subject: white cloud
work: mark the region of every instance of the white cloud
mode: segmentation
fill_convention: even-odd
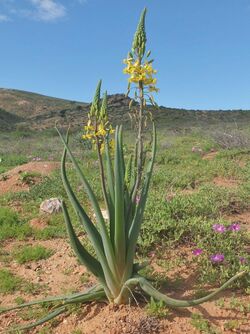
[[[30,11],[26,11],[27,15],[39,20],[46,21],[54,21],[63,17],[65,17],[67,12],[65,6],[64,6],[60,3],[58,1],[50,0],[30,0],[31,4],[36,7],[35,8],[35,9]]]
[[[0,22],[6,22],[10,21],[10,18],[6,15],[0,14]]]
[[[48,22],[53,22],[58,20],[67,16],[67,10],[66,5],[64,5],[62,0],[28,0],[24,1],[16,0],[0,0],[0,6],[3,13],[0,16],[0,22],[10,21],[16,16],[17,16],[34,20]],[[86,4],[88,0],[71,0],[71,1],[80,5]]]

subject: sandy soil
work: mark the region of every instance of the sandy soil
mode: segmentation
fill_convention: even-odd
[[[203,155],[202,159],[205,160],[213,160],[216,156],[218,153],[217,151],[212,151],[214,152],[210,152]]]
[[[131,305],[123,306],[108,305],[104,303],[93,303],[84,305],[79,309],[71,314],[58,317],[59,321],[52,324],[52,333],[59,334],[72,334],[74,330],[79,329],[85,334],[97,333],[114,334],[157,333],[161,334],[166,333],[176,334],[181,333],[200,333],[189,323],[193,312],[202,314],[212,324],[218,328],[224,333],[250,333],[250,315],[228,308],[220,308],[215,301],[187,309],[169,310],[169,314],[163,319],[149,316],[145,309],[145,300],[139,295],[135,295],[136,301],[131,299]],[[41,241],[35,241],[31,239],[27,241],[17,241],[7,242],[3,245],[5,252],[10,253],[15,248],[25,244],[38,244],[54,250],[54,254],[48,259],[21,265],[13,261],[5,264],[7,268],[24,279],[34,283],[42,285],[41,291],[32,296],[21,292],[1,296],[1,306],[14,305],[16,297],[21,296],[26,300],[40,299],[50,295],[59,295],[76,291],[82,291],[95,283],[92,277],[87,274],[84,267],[79,266],[67,241],[61,239]],[[162,260],[167,261],[180,256],[184,258],[186,264],[178,266],[167,274],[170,284],[163,290],[169,295],[176,298],[188,298],[195,292],[194,287],[196,280],[195,267],[190,276],[191,256],[190,249],[183,247],[182,249],[174,250],[162,256]],[[14,323],[23,324],[28,322],[22,320],[19,312],[11,312],[0,316],[1,333],[6,333],[6,327]],[[228,320],[238,320],[238,329],[233,331],[227,330],[223,327]],[[224,297],[225,305],[229,304],[233,292],[227,291],[226,293],[222,293],[220,297]],[[250,303],[250,297],[239,293],[235,295],[243,303]],[[154,258],[151,265],[158,274],[164,274],[164,270],[158,266]],[[182,277],[182,283],[177,286],[171,283],[174,279]],[[41,327],[29,331],[35,334],[39,333]]]
[[[20,174],[24,172],[33,172],[37,173],[42,176],[49,175],[53,170],[58,169],[60,164],[59,162],[54,162],[41,161],[37,162],[30,162],[14,168],[7,172],[1,175],[0,182],[0,193],[3,194],[13,191],[13,192],[22,191],[29,191],[29,184],[22,182],[21,177],[20,179]],[[39,182],[40,176],[32,178],[35,183]]]
[[[230,179],[221,177],[216,177],[213,179],[213,183],[217,186],[223,187],[227,188],[236,187],[240,184],[239,183],[238,181],[234,179]]]

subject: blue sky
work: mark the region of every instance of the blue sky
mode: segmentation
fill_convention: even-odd
[[[148,10],[146,23],[147,27],[148,45],[155,60],[154,66],[158,69],[158,86],[160,90],[156,98],[159,104],[167,106],[201,109],[250,109],[250,0],[95,0],[0,0],[0,32],[1,50],[0,87],[13,88],[41,93],[47,95],[82,101],[90,101],[97,82],[101,77],[103,81],[103,88],[107,89],[109,94],[126,92],[127,78],[122,74],[122,61],[129,50],[141,10],[146,6]]]

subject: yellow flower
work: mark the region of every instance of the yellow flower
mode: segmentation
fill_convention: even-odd
[[[92,134],[88,133],[84,135],[81,137],[85,140],[89,140],[93,138],[94,136],[94,134]]]
[[[140,63],[138,59],[134,61],[132,58],[124,59],[124,63],[128,66],[127,67],[123,69],[123,73],[127,74],[129,75],[128,82],[137,84],[141,82],[142,83],[146,86],[151,86],[150,90],[156,92],[157,90],[156,88],[152,90],[152,88],[156,83],[156,78],[153,78],[153,73],[154,75],[157,71],[153,69],[152,64],[147,62],[143,64]]]
[[[90,131],[94,131],[94,127],[90,125],[86,125],[88,126],[84,126],[84,130],[87,132]]]
[[[103,125],[104,124],[100,124],[98,127],[98,131],[96,132],[96,136],[104,136],[102,137],[106,136],[107,132]]]
[[[149,92],[159,92],[159,89],[154,86],[149,86]]]
[[[88,119],[87,123],[88,124],[83,127],[85,132],[82,136],[83,141],[84,140],[90,140],[95,146],[99,146],[103,151],[103,146],[104,140],[107,136],[108,134],[112,134],[114,131],[111,125],[108,120],[107,113],[106,111],[107,105],[105,105],[104,101],[107,102],[107,93],[106,96],[105,94],[106,100],[103,100],[101,108],[102,109],[97,111],[99,112],[94,114],[88,113]],[[130,62],[130,60],[127,61]]]
[[[133,60],[133,58],[127,58],[123,60],[123,63],[128,64],[130,64]]]

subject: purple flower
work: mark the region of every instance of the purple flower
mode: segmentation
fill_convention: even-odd
[[[240,224],[236,223],[234,223],[228,227],[228,230],[235,232],[239,231],[240,229]]]
[[[240,257],[239,260],[241,264],[243,264],[247,262],[246,258],[242,257]]]
[[[211,261],[215,263],[219,263],[224,261],[224,256],[225,255],[221,254],[217,253],[219,254],[215,254],[210,257]]]
[[[226,227],[224,225],[220,224],[214,224],[212,227],[214,231],[220,233],[224,233],[226,231]]]
[[[203,252],[203,250],[198,248],[196,250],[195,248],[192,252],[193,255],[198,256],[202,254]]]

